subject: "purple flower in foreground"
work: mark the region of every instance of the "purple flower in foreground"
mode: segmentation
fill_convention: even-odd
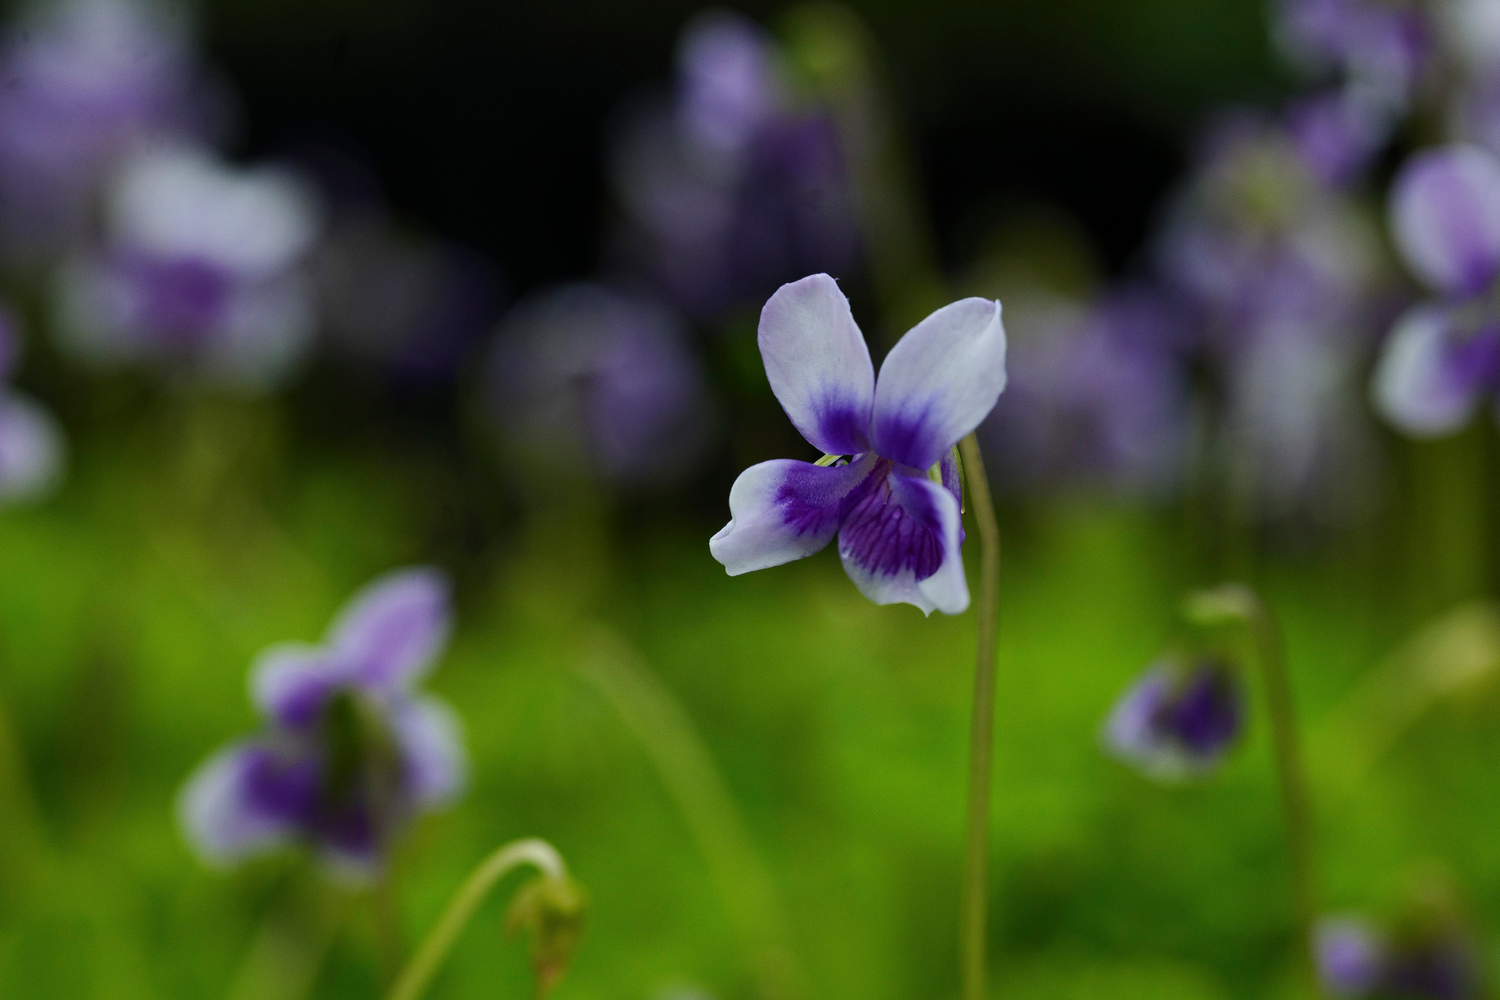
[[[1360,918],[1349,916],[1323,918],[1314,929],[1312,946],[1319,979],[1329,993],[1340,998],[1408,998],[1424,1000],[1465,1000],[1479,995],[1479,972],[1469,941],[1453,928],[1436,925],[1402,935],[1388,935]]]
[[[1107,751],[1160,781],[1179,781],[1199,776],[1216,767],[1244,728],[1245,700],[1238,676],[1230,665],[1215,659],[1201,659],[1187,666],[1172,661],[1155,664],[1125,692],[1106,721],[1103,738]]]
[[[445,579],[430,569],[410,569],[385,575],[356,595],[334,621],[324,646],[286,644],[264,650],[251,671],[251,697],[268,721],[265,732],[216,752],[188,781],[179,800],[181,822],[192,845],[210,863],[227,863],[292,842],[308,843],[338,872],[360,877],[377,870],[391,841],[415,815],[451,802],[463,788],[466,766],[457,719],[443,702],[413,691],[444,648],[450,629],[449,593]]]
[[[1415,305],[1396,321],[1374,374],[1373,393],[1378,408],[1391,423],[1408,434],[1421,437],[1444,435],[1466,424],[1483,400],[1492,399],[1500,385],[1500,314],[1491,299],[1500,271],[1500,161],[1475,145],[1450,145],[1413,155],[1396,178],[1391,197],[1391,218],[1396,247],[1412,272],[1440,297]]]
[[[565,476],[589,470],[618,486],[644,486],[685,473],[711,439],[712,425],[706,386],[681,320],[670,310],[654,302],[591,284],[574,284],[552,289],[522,302],[503,319],[487,367],[486,402],[509,449]]]
[[[312,192],[292,174],[270,167],[234,169],[202,150],[169,147],[146,150],[125,163],[114,181],[105,206],[105,240],[101,246],[72,260],[58,276],[59,327],[67,345],[86,360],[101,364],[147,361],[196,374],[210,380],[253,387],[275,384],[304,354],[315,328],[315,312],[303,265],[319,231],[320,213]]]
[[[188,132],[203,115],[194,105],[200,93],[183,23],[166,8],[133,0],[68,0],[43,6],[11,29],[0,48],[0,200],[0,242],[8,252],[27,254],[57,250],[84,231],[95,194],[118,159],[143,138],[167,132]]]
[[[65,452],[63,435],[54,418],[37,403],[4,384],[13,375],[20,348],[19,332],[16,321],[7,309],[0,305],[0,504],[28,500],[47,494],[60,478]]]
[[[710,540],[711,553],[733,576],[815,554],[837,534],[843,567],[862,593],[877,604],[910,603],[929,613],[935,609],[954,615],[968,608],[969,596],[961,556],[961,490],[954,446],[990,413],[1006,383],[1005,338],[999,302],[971,297],[939,309],[908,332],[886,357],[877,381],[866,344],[845,298],[832,278],[820,273],[781,287],[760,313],[759,342],[771,388],[802,437],[826,454],[818,464],[776,459],[749,468],[738,477],[730,492],[731,521]]]
[[[859,251],[853,192],[836,124],[825,111],[795,105],[780,76],[781,55],[772,39],[756,24],[738,15],[710,11],[687,25],[679,45],[677,84],[670,105],[639,108],[621,124],[612,157],[612,174],[628,222],[619,240],[619,256],[632,268],[644,267],[672,301],[691,314],[712,318],[757,299],[791,277],[817,270],[844,271],[853,265]]]

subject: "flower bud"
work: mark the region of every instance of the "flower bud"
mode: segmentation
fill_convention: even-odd
[[[506,933],[512,935],[524,928],[532,933],[531,958],[537,981],[537,997],[547,997],[559,983],[576,950],[582,935],[589,905],[587,893],[579,883],[567,876],[541,875],[522,886],[511,903],[505,925]]]

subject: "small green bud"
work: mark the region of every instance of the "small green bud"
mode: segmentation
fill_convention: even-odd
[[[507,934],[513,935],[524,928],[532,933],[531,957],[536,979],[536,997],[541,998],[550,995],[562,978],[579,944],[586,920],[589,903],[587,893],[579,883],[567,876],[542,875],[522,885],[514,898],[508,911],[505,928]]]

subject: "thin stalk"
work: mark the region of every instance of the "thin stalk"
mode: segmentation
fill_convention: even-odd
[[[284,899],[265,916],[228,992],[229,1000],[301,1000],[311,994],[327,955],[334,943],[351,903],[351,896],[316,884],[309,886],[294,886]]]
[[[455,941],[489,891],[506,875],[523,864],[530,864],[548,876],[561,879],[566,877],[566,867],[558,852],[545,841],[533,838],[514,841],[497,849],[475,869],[457,891],[436,923],[390,989],[386,1000],[418,1000]]]
[[[379,960],[384,984],[392,983],[402,964],[404,957],[404,945],[396,905],[397,894],[393,869],[388,867],[372,890],[372,904],[376,941],[380,952]]]
[[[980,538],[981,566],[978,606],[978,631],[971,729],[967,827],[960,927],[963,1000],[983,1000],[986,996],[987,905],[991,775],[992,769],[996,659],[999,611],[1000,534],[997,520],[977,438],[971,433],[960,444],[963,469]]]
[[[642,746],[682,816],[705,862],[764,1000],[792,1000],[805,995],[804,976],[786,937],[786,920],[771,873],[760,856],[731,795],[689,717],[672,696],[648,670],[628,644],[603,627],[597,627],[589,651],[580,664],[580,673],[604,696]]]
[[[1281,798],[1292,883],[1294,909],[1304,956],[1316,916],[1317,893],[1313,857],[1313,839],[1311,805],[1299,741],[1284,643],[1275,617],[1260,596],[1243,584],[1227,584],[1191,598],[1190,616],[1206,622],[1218,613],[1226,613],[1238,619],[1250,633],[1263,682],[1270,717],[1274,757]]]

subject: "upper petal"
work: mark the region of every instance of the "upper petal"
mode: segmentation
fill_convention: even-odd
[[[1491,283],[1500,267],[1500,164],[1491,154],[1477,146],[1454,144],[1416,154],[1408,160],[1392,186],[1391,217],[1395,244],[1412,272],[1433,288],[1445,292],[1476,292]]]
[[[0,502],[20,501],[44,496],[60,480],[66,451],[62,432],[52,415],[30,399],[13,392],[4,392],[0,397]]]
[[[758,339],[771,388],[795,426],[811,444],[829,454],[857,454],[868,450],[868,431],[876,381],[867,345],[850,312],[849,303],[831,276],[816,274],[782,286],[769,299],[761,312]]]
[[[961,516],[958,503],[947,488],[926,479],[891,474],[878,488],[866,492],[849,516],[839,536],[839,550],[846,572],[864,595],[878,604],[911,603],[928,615],[935,609],[951,615],[963,612],[970,602],[961,554]]]
[[[315,723],[334,688],[349,682],[350,674],[346,665],[334,658],[322,647],[298,643],[281,643],[269,647],[258,654],[250,670],[250,699],[271,722],[290,728],[299,729]]]
[[[969,297],[935,311],[905,335],[884,360],[874,395],[874,445],[880,455],[925,471],[945,452],[971,431],[992,411],[1006,382],[1006,341],[999,302]]]
[[[710,551],[732,576],[778,565],[816,553],[832,539],[857,499],[873,485],[877,459],[872,454],[843,467],[821,467],[793,460],[774,460],[755,465],[741,473],[730,490],[731,521],[710,540]]]
[[[1467,349],[1454,350],[1451,311],[1436,305],[1420,305],[1409,310],[1398,320],[1384,346],[1373,376],[1372,393],[1377,410],[1399,430],[1416,437],[1440,436],[1462,427],[1472,416],[1481,395],[1493,374],[1494,358],[1487,365],[1481,351],[1487,346],[1500,346],[1493,332],[1476,334],[1474,343]]]
[[[409,684],[428,670],[447,641],[451,628],[448,580],[432,568],[414,568],[390,572],[368,585],[349,602],[331,627],[328,642],[339,658],[352,664],[358,672],[359,684],[370,689]]]

